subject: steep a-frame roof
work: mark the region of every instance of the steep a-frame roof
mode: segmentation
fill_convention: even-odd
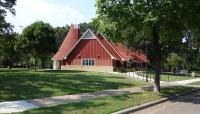
[[[60,60],[64,59],[64,58],[67,53],[72,47],[79,39],[81,36],[81,35],[78,25],[72,25],[68,33],[59,49],[57,53],[53,56],[52,60]]]
[[[53,60],[62,60],[66,58],[68,58],[67,57],[79,43],[82,39],[96,39],[106,51],[111,57],[112,59],[126,61],[133,60],[139,62],[145,62],[146,64],[147,60],[146,55],[138,52],[137,51],[133,51],[129,49],[124,45],[120,43],[117,43],[109,42],[103,35],[99,34],[94,34],[89,28],[81,37],[81,34],[78,27],[74,25],[72,25],[70,30],[63,42],[58,51],[54,56],[52,59]]]
[[[86,31],[81,37],[72,47],[67,53],[65,56],[66,58],[68,56],[79,43],[82,39],[96,39],[105,50],[111,57],[112,59],[116,59],[115,56],[114,57],[111,51],[110,51],[106,48],[104,43],[102,44],[103,43],[99,40],[98,36],[93,33],[90,29],[87,29]]]

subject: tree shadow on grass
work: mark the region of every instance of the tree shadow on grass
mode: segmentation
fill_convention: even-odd
[[[163,97],[168,97],[168,98],[173,96],[183,94],[188,92],[192,92],[190,91],[195,88],[190,87],[182,86],[172,86],[174,87],[162,88],[161,91],[160,96]],[[198,91],[183,95],[176,98],[176,96],[174,99],[170,99],[169,101],[176,102],[182,102],[187,103],[200,104],[200,90],[198,90]]]
[[[198,104],[199,106],[200,102],[200,90],[196,90],[198,91],[194,91],[188,94],[183,95],[173,99],[170,99],[171,102],[179,103],[180,102],[187,103]],[[169,90],[163,90],[162,94],[164,95],[162,96],[171,96],[175,94],[180,93],[178,94],[183,93],[189,92],[193,89],[190,87],[185,87],[180,86],[172,88]]]
[[[170,101],[174,102],[178,102],[189,103],[198,104],[199,106],[200,102],[200,98],[199,100],[200,96],[199,94],[192,93],[194,94],[192,94],[183,96],[176,99],[171,99]]]
[[[30,70],[27,69],[0,69],[0,72],[12,73],[13,72],[17,73],[17,72],[21,73],[19,72],[26,72]]]
[[[145,86],[140,88],[143,90],[146,91],[153,91],[154,86]]]
[[[105,105],[108,103],[104,102],[96,102],[96,103],[92,101],[80,101],[82,102],[71,103],[64,105],[60,105],[52,107],[43,108],[32,110],[29,112],[30,111],[24,112],[22,113],[25,114],[39,114],[37,113],[44,114],[62,114],[75,113],[73,114],[83,113],[82,110],[83,112],[85,108],[85,111],[90,108],[100,107]],[[88,111],[87,113],[89,113]]]
[[[59,90],[68,94],[85,93],[89,92],[93,92],[102,90],[113,89],[118,89],[122,87],[136,86],[134,85],[136,84],[132,84],[123,82],[119,82],[109,81],[102,77],[101,76],[91,75],[89,77],[87,76],[81,75],[75,74],[77,75],[72,75],[67,77],[67,78],[64,77],[60,79],[54,79],[50,81],[48,82],[50,83],[43,83],[44,85],[42,86],[47,86],[53,88],[59,88]]]
[[[61,95],[68,94],[84,93],[110,89],[118,89],[122,87],[127,87],[134,86],[137,84],[123,82],[117,81],[113,81],[115,77],[111,78],[111,76],[108,81],[105,76],[91,75],[88,76],[84,74],[77,74],[79,73],[70,74],[64,73],[66,74],[54,73],[42,73],[42,74],[35,72],[37,73],[32,73],[27,72],[23,73],[14,72],[12,73],[3,73],[0,77],[0,101],[14,100],[25,99],[41,98],[44,97]]]
[[[36,71],[38,72],[51,73],[77,73],[86,72],[88,71],[75,70],[44,70],[40,71]]]
[[[120,95],[115,95],[110,97],[115,100],[124,101],[130,99],[132,97],[133,99],[134,96],[133,95],[139,95],[143,93],[140,92],[131,93],[134,94],[132,95],[128,94]]]
[[[162,88],[161,91],[161,96],[164,97],[168,97],[179,94],[184,93],[188,91],[192,90],[192,87],[180,86],[172,86],[174,87],[170,87]]]

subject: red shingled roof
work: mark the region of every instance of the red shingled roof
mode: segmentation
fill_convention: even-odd
[[[104,46],[113,57],[117,60],[121,60],[122,59],[118,52],[116,51],[106,39],[107,38],[103,38],[105,37],[100,34],[99,34],[95,36],[99,39],[99,40]]]
[[[68,33],[63,42],[58,51],[54,56],[52,59],[55,60],[60,60],[64,59],[64,58],[69,51],[78,40],[80,38],[81,34],[79,29],[77,25],[72,25]]]
[[[141,52],[137,51],[134,51],[129,49],[124,45],[120,43],[115,43],[107,41],[107,39],[103,36],[100,34],[96,35],[96,36],[99,40],[109,52],[116,60],[120,60],[122,59],[126,61],[132,60],[131,59],[136,61],[138,62],[142,62],[146,63],[147,62],[147,58],[145,54]]]
[[[110,42],[110,43],[117,51],[124,59],[126,61],[132,60],[131,59],[139,62],[143,62],[146,63],[148,61],[146,55],[138,51],[134,51],[129,49],[124,45],[120,43],[116,43]]]

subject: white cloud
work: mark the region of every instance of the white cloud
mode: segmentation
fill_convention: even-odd
[[[68,6],[60,4],[52,4],[47,1],[49,0],[17,0],[17,4],[15,7],[16,12],[16,16],[11,15],[10,12],[6,18],[7,21],[11,23],[15,26],[15,31],[20,32],[21,30],[22,29],[18,26],[22,26],[24,27],[38,20],[41,20],[45,22],[48,22],[55,27],[56,26],[63,26],[67,24],[78,23],[86,21],[85,17],[82,15],[77,11]]]

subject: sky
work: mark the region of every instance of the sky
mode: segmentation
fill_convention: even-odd
[[[60,26],[64,26],[67,24],[69,25],[74,24],[78,24],[82,22],[88,22],[93,18],[94,18],[96,14],[95,1],[96,0],[17,0],[16,6],[14,6],[14,7],[16,11],[16,15],[14,16],[10,13],[7,14],[6,18],[7,22],[9,22],[13,25],[15,26],[13,30],[20,33],[24,27],[25,27],[36,21],[42,21],[50,23],[53,27]]]

